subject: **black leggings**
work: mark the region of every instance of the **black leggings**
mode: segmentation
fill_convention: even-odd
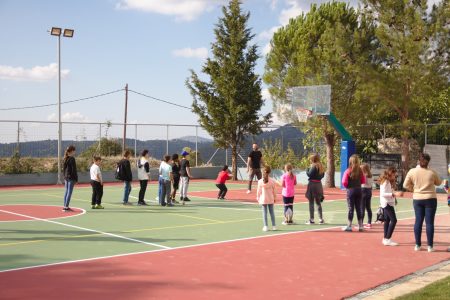
[[[91,205],[100,205],[101,203],[102,198],[103,194],[103,186],[97,181],[91,180],[91,184],[93,192],[92,194]]]
[[[283,196],[282,199],[283,199],[284,207],[284,212],[286,215],[286,211],[290,208],[293,213],[293,207],[294,197],[287,197]]]
[[[367,209],[368,223],[369,224],[373,223],[372,222],[372,211],[371,207],[372,189],[370,188],[362,188],[362,198],[363,210],[362,208],[363,214],[363,220],[364,218],[365,212]]]
[[[149,180],[140,180],[140,185],[139,198],[138,203],[143,203],[145,202],[144,199],[147,187],[148,181]]]
[[[392,237],[397,221],[396,215],[394,207],[387,205],[384,209],[385,222],[384,223],[384,238],[389,239]]]
[[[361,225],[363,221],[363,214],[364,208],[362,202],[362,192],[361,188],[348,188],[347,192],[348,214],[348,221],[351,223],[353,220],[354,214],[354,210],[357,210],[356,211],[358,222]]]
[[[215,185],[219,188],[218,198],[221,199],[225,198],[226,195],[228,190],[225,184],[224,183],[220,183]]]

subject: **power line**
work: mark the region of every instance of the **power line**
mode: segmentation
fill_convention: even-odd
[[[123,91],[125,89],[121,89],[117,90],[92,96],[83,98],[76,99],[68,101],[61,102],[61,104],[65,104],[83,101],[101,97],[119,92]],[[46,104],[30,106],[20,107],[0,108],[0,111],[21,110],[26,109],[39,108],[52,106],[56,106],[57,104],[58,103],[53,103],[51,104]]]
[[[132,90],[128,90],[128,91],[142,96],[145,97],[158,101],[171,105],[187,109],[191,110],[191,108],[186,106],[181,105],[176,103],[161,99],[148,95]]]

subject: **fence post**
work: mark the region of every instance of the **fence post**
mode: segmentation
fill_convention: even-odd
[[[424,145],[427,145],[427,124],[425,124],[425,141]]]
[[[225,150],[225,165],[228,165],[228,146]]]
[[[198,126],[195,126],[196,132],[195,148],[196,154],[196,160],[195,162],[197,168],[198,165],[198,154],[199,156],[198,151]]]
[[[135,157],[137,157],[137,124],[135,124],[135,136],[134,147]]]
[[[166,128],[166,153],[168,156],[169,150],[169,126],[167,123]]]
[[[20,156],[20,121],[18,121],[17,124],[17,142],[16,151]]]
[[[100,122],[99,127],[99,147],[98,145],[99,151],[99,155],[101,152],[101,144],[102,136],[101,132],[102,128],[102,124]]]

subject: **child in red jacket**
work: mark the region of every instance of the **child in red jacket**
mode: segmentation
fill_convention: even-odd
[[[225,184],[226,180],[231,179],[231,176],[228,171],[228,166],[226,165],[225,164],[222,170],[223,171],[220,171],[216,180],[216,185],[219,189],[218,198],[218,200],[225,200],[225,196],[228,190]]]

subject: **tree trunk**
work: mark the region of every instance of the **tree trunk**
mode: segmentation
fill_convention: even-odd
[[[231,152],[232,158],[232,178],[233,180],[237,180],[237,146],[233,144],[232,143],[231,148],[232,154]]]
[[[328,188],[334,188],[335,186],[335,165],[334,152],[334,148],[336,141],[336,137],[334,132],[326,132],[325,135],[326,148],[327,168],[325,176],[325,187]]]
[[[401,136],[402,142],[401,148],[402,168],[402,179],[404,179],[409,169],[410,156],[409,143],[409,134],[408,129],[407,120],[402,120],[402,132]]]

